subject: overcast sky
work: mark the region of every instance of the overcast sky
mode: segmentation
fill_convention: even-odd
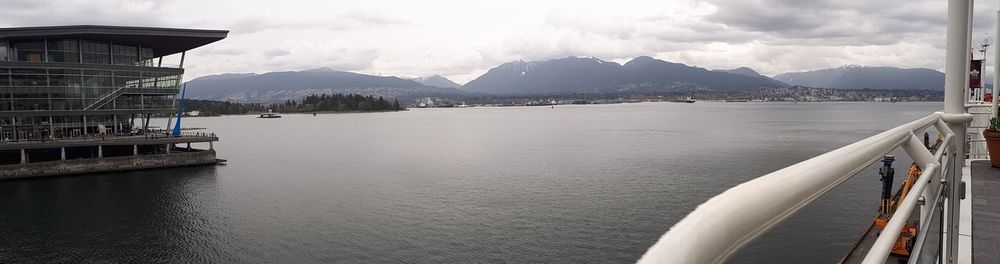
[[[767,75],[853,64],[877,66],[920,67],[943,70],[947,0],[894,0],[726,0],[574,1],[366,0],[362,1],[252,0],[171,0],[155,1],[133,0],[3,0],[0,10],[0,27],[92,24],[222,29],[231,30],[229,38],[189,53],[186,79],[212,74],[300,70],[322,67],[378,75],[416,76],[440,74],[463,84],[497,65],[514,60],[536,61],[571,56],[591,56],[622,63],[641,55],[712,69],[724,69],[747,66]],[[993,33],[997,1],[976,1],[974,43]]]

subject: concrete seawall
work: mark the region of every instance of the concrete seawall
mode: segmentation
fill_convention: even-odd
[[[22,164],[6,165],[0,165],[0,180],[61,175],[106,172],[186,166],[214,164],[219,162],[213,149],[191,152],[175,152],[163,154],[95,158],[64,160],[66,161],[52,161]]]

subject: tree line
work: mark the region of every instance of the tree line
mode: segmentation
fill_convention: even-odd
[[[251,103],[242,103],[223,101],[201,100],[185,99],[184,104],[184,112],[199,111],[200,116],[247,114],[271,111],[284,113],[295,112],[362,112],[385,111],[398,111],[405,110],[396,99],[391,100],[381,97],[353,94],[322,94],[320,95],[310,95],[300,100],[290,100],[280,103],[267,104]]]

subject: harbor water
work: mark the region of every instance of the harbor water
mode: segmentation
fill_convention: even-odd
[[[941,109],[942,103],[697,103],[693,104],[661,103],[535,107],[417,109],[401,112],[346,114],[285,114],[279,119],[258,119],[255,115],[184,118],[184,127],[202,127],[219,135],[218,157],[229,160],[226,165],[45,178],[0,182],[0,263],[182,262],[217,263],[628,263],[636,261],[665,231],[708,198],[740,183],[856,141]],[[880,183],[873,166],[821,198],[750,245],[731,261],[737,263],[828,263],[838,261],[870,223],[878,207]],[[901,181],[909,161],[897,157],[897,183]]]

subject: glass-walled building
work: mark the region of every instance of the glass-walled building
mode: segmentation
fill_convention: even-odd
[[[149,125],[138,120],[147,120],[151,116],[171,114],[175,112],[175,99],[180,89],[185,51],[223,39],[229,31],[153,28],[96,26],[63,26],[59,27],[0,28],[0,141],[56,139],[101,134],[125,134],[142,133]],[[163,65],[163,57],[180,56],[180,65]]]

